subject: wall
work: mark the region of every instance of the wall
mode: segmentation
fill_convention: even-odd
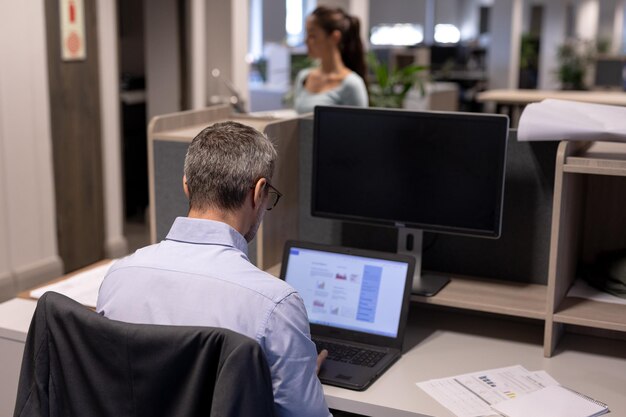
[[[186,41],[189,42],[188,47],[188,52],[185,57],[187,61],[188,74],[187,95],[190,99],[190,105],[191,109],[197,109],[206,107],[207,103],[206,91],[207,89],[206,85],[208,75],[206,57],[207,30],[205,21],[206,11],[206,0],[189,0],[188,4],[186,20],[188,22],[185,32]]]
[[[517,88],[518,84],[519,70],[519,58],[522,18],[522,0],[497,0],[492,7],[490,22],[491,26],[490,28],[491,42],[489,49],[488,60],[487,64],[489,84],[489,89],[506,88]]]
[[[626,30],[623,30],[621,36],[621,44],[619,49],[619,53],[626,54]],[[626,2],[622,1],[621,3],[622,13],[621,19],[622,25],[626,25]],[[615,18],[618,19],[620,18]]]
[[[210,103],[223,97],[230,95],[222,80],[211,77],[211,72],[215,69],[219,69],[222,78],[232,81],[230,77],[232,69],[230,60],[232,39],[231,28],[231,5],[229,0],[218,0],[207,3],[206,14],[206,47],[207,83],[207,95]]]
[[[215,0],[207,3],[206,12],[206,39],[207,93],[208,103],[212,103],[227,99],[232,95],[226,85],[230,82],[237,91],[244,103],[248,103],[248,65],[246,61],[246,55],[248,51],[249,16],[249,5],[247,0]],[[212,77],[211,72],[217,68],[221,74],[219,78]]]
[[[424,25],[426,18],[425,14],[426,6],[426,0],[370,0],[369,13],[369,21],[371,27],[381,24],[390,23],[416,23]]]
[[[123,233],[121,138],[120,101],[119,95],[118,26],[116,0],[97,0],[99,50],[100,54],[100,91],[102,155],[105,221],[105,258],[115,258],[125,255],[129,249]],[[137,59],[142,63],[135,62],[126,69],[136,74],[143,74],[143,59]]]
[[[555,75],[558,65],[556,58],[557,47],[564,42],[566,30],[566,25],[565,0],[555,0],[544,2],[544,11],[542,27],[542,32],[540,48],[538,89],[556,89],[560,88],[560,83]]]
[[[331,7],[338,7],[343,9],[347,11],[350,10],[350,5],[353,0],[317,0],[317,5],[321,5]]]
[[[115,23],[116,27],[122,28],[120,33],[119,40],[120,61],[122,65],[120,69],[123,72],[139,75],[145,74],[144,55],[136,53],[143,50],[144,34],[145,26],[144,28],[143,14],[144,0],[127,0],[111,1],[119,5],[120,9],[115,18],[128,19]]]
[[[231,70],[230,77],[234,85],[238,89],[239,93],[245,104],[249,103],[248,78],[249,70],[249,66],[246,60],[248,49],[249,19],[249,0],[231,0],[231,12],[230,16],[231,28],[231,40],[230,54]]]
[[[622,39],[624,35],[624,14],[626,10],[625,6],[626,2],[624,0],[616,1],[613,17],[613,30],[611,34],[611,53],[616,54],[622,53]]]
[[[10,297],[17,291],[36,285],[61,274],[63,265],[57,253],[55,214],[49,111],[44,0],[23,2],[0,2],[0,15],[3,19],[0,29],[0,54],[3,58],[0,68],[0,237],[0,300]]]
[[[279,43],[283,43],[286,38],[286,30],[285,26],[286,16],[286,4],[285,0],[263,0],[262,13],[263,17],[262,21],[263,31],[263,44],[270,42]]]
[[[84,8],[86,56],[84,60],[67,62],[61,59],[60,0],[46,0],[46,19],[47,63],[50,92],[50,122],[52,143],[58,240],[59,253],[64,263],[66,273],[103,259],[105,255],[104,244],[104,215],[101,134],[99,54],[96,0],[83,1]]]
[[[579,38],[585,40],[595,40],[598,32],[599,10],[599,0],[578,0],[576,4],[576,12],[575,35]]]
[[[176,0],[151,0],[146,4],[144,21],[145,27],[145,59],[147,94],[147,109],[148,121],[154,116],[179,111],[181,98],[180,81],[180,56],[179,49],[178,12]]]
[[[435,3],[435,24],[443,23],[448,24],[452,24],[459,27],[459,0],[437,0]]]
[[[478,0],[459,0],[459,16],[462,16],[459,20],[459,29],[461,32],[461,37],[462,41],[477,39],[479,35],[480,13],[481,2]]]

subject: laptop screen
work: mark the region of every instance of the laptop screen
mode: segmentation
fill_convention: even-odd
[[[287,268],[284,280],[297,290],[303,299],[311,324],[335,327],[393,338],[397,337],[409,264],[405,262],[351,255],[297,247],[290,247],[288,255]]]

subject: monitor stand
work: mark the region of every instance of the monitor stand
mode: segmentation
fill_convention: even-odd
[[[417,295],[428,296],[433,296],[447,284],[451,280],[447,277],[437,275],[421,274],[422,246],[423,231],[419,229],[415,229],[403,227],[398,227],[398,241],[397,252],[403,254],[413,255],[416,261],[412,287],[412,293]]]

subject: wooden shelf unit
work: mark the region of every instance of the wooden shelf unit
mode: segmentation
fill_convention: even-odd
[[[546,313],[546,299],[547,289],[545,285],[485,279],[461,276],[452,276],[450,281],[436,296],[428,297],[412,295],[412,301],[430,304],[519,317],[544,320]]]
[[[578,325],[597,328],[626,332],[626,305],[613,304],[578,298],[566,297],[559,306],[558,311],[553,315],[553,320],[558,323]]]
[[[548,282],[547,313],[544,342],[544,354],[547,358],[552,355],[566,324],[626,332],[626,305],[606,303],[566,296],[576,277],[578,264],[582,261],[589,262],[601,251],[626,247],[626,160],[626,143],[600,142],[561,142],[557,154]]]

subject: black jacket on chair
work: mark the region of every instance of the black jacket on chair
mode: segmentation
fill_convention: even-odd
[[[274,406],[270,372],[264,354],[256,341],[226,329],[202,327],[132,324],[109,320],[60,294],[47,292],[39,301],[28,333],[19,383],[14,417],[109,417],[274,416]]]

